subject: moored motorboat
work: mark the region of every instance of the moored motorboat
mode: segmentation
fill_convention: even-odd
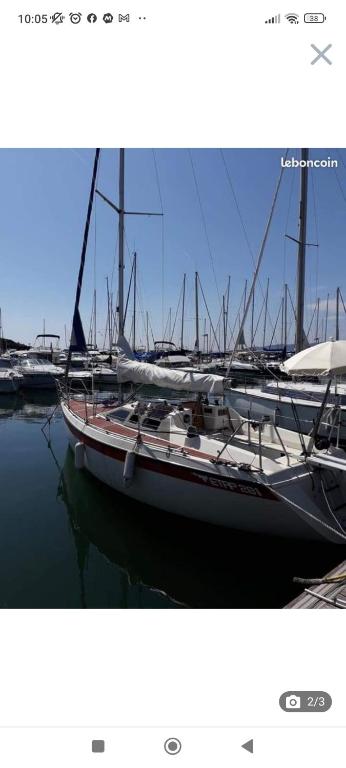
[[[18,391],[23,383],[23,377],[19,372],[12,368],[11,362],[9,358],[0,357],[0,394],[10,394]]]
[[[49,363],[43,363],[35,359],[24,359],[18,359],[14,365],[14,370],[22,375],[22,387],[30,389],[54,389],[56,386],[56,382],[64,376],[64,369]]]

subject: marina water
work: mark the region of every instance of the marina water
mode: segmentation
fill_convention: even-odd
[[[85,472],[76,471],[65,427],[55,393],[31,392],[18,396],[1,396],[0,408],[1,511],[0,516],[0,606],[8,608],[85,608],[110,607],[133,608],[281,608],[302,590],[293,583],[293,576],[320,577],[337,564],[342,556],[339,547],[251,535],[183,519],[138,503],[113,491]]]

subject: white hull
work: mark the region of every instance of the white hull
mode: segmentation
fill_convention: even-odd
[[[113,435],[86,423],[63,403],[62,408],[69,431],[71,446],[82,443],[83,467],[98,479],[112,488],[142,503],[151,505],[164,511],[201,521],[249,532],[284,537],[315,540],[327,540],[340,543],[340,538],[330,529],[318,521],[317,516],[321,517],[321,512],[310,498],[311,479],[304,466],[292,468],[289,487],[285,486],[285,497],[290,494],[291,500],[284,501],[267,485],[257,480],[258,475],[254,476],[231,466],[222,466],[196,460],[181,453],[178,458],[164,448],[143,443],[137,446],[133,478],[128,485],[124,480],[124,463],[128,452],[133,450],[136,434],[132,438]],[[306,516],[300,506],[305,501],[314,512],[316,517]]]

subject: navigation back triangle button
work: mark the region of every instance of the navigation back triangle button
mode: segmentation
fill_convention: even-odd
[[[254,744],[253,739],[252,739],[247,742],[241,745],[243,749],[244,749],[252,754],[253,754],[254,750]]]

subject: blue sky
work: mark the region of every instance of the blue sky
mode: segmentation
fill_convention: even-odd
[[[272,200],[283,150],[224,150],[222,155],[219,150],[146,150],[126,151],[126,207],[130,210],[161,211],[161,198],[165,218],[128,217],[126,221],[126,282],[129,278],[133,250],[138,252],[138,342],[145,341],[143,315],[148,309],[155,338],[161,338],[171,306],[174,320],[184,272],[187,276],[185,341],[189,346],[194,344],[194,272],[198,270],[213,322],[217,326],[222,297],[230,274],[230,328],[234,323],[246,278],[251,279],[253,264],[248,242],[255,257],[258,252]],[[1,268],[0,301],[5,336],[32,343],[46,320],[46,332],[60,333],[64,344],[64,326],[70,326],[92,168],[94,150],[79,149],[53,150],[1,150],[0,248]],[[311,151],[312,158],[332,156],[339,160],[338,177],[333,169],[314,169],[310,175],[308,242],[319,242],[319,248],[307,248],[306,323],[308,327],[317,295],[321,300],[321,317],[328,291],[334,297],[337,284],[346,296],[345,262],[346,244],[346,168],[346,150],[316,150]],[[296,266],[296,245],[284,236],[286,231],[293,236],[297,236],[299,184],[299,170],[287,169],[284,174],[279,200],[265,254],[256,297],[255,324],[262,304],[266,279],[270,278],[270,317],[267,334],[270,338],[280,303],[283,281],[287,281],[294,299]],[[88,333],[94,285],[98,296],[98,344],[102,345],[106,320],[106,276],[113,277],[113,288],[116,293],[116,267],[117,217],[102,200],[97,199],[93,214],[81,304],[81,314]],[[105,194],[117,202],[118,151],[108,149],[101,152],[98,186]],[[222,158],[226,163],[247,235],[246,240]],[[334,332],[335,301],[330,302],[328,337]],[[200,296],[200,323],[202,332],[207,312]],[[263,323],[261,319],[257,340],[261,341]],[[275,341],[280,341],[280,321]],[[290,150],[289,155],[298,156],[298,150]],[[346,325],[342,320],[341,330],[346,332]],[[289,311],[289,326],[293,315]]]

